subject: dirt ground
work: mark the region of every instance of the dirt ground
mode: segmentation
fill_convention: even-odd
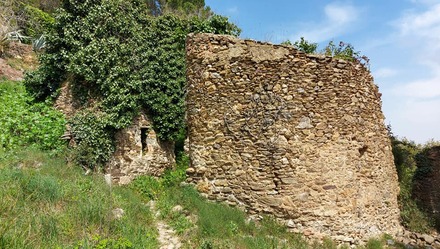
[[[31,45],[19,43],[11,43],[3,58],[0,58],[0,78],[5,78],[11,80],[23,80],[24,72],[35,69],[38,63],[36,54],[32,50]]]

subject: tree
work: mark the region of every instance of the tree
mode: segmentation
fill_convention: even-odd
[[[205,0],[147,0],[146,2],[152,16],[157,16],[171,14],[177,15],[181,17],[187,17],[196,16],[201,18],[205,18],[205,19],[210,17],[214,14],[208,6],[205,6]]]

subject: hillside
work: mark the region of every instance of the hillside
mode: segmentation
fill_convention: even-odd
[[[33,150],[25,149],[19,152],[6,155],[2,154],[0,162],[0,180],[1,184],[0,197],[0,248],[181,248],[318,248],[327,249],[336,248],[335,243],[325,239],[323,244],[307,242],[301,235],[288,232],[286,227],[278,225],[272,218],[266,216],[250,217],[238,209],[211,202],[203,198],[190,186],[180,183],[184,177],[182,168],[168,172],[163,178],[140,177],[127,187],[107,186],[103,176],[98,174],[86,175],[78,166],[66,164],[64,158]],[[357,248],[385,248],[386,240],[370,240],[366,246]],[[387,248],[405,248],[396,246]]]

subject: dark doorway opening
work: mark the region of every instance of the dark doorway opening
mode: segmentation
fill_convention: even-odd
[[[148,135],[149,131],[149,128],[147,127],[142,127],[141,130],[141,139],[142,151],[148,151],[147,140]]]

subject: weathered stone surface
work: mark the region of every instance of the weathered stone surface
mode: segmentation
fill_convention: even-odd
[[[187,112],[191,166],[194,170],[187,171],[190,180],[211,199],[232,201],[244,205],[250,213],[270,213],[287,221],[289,225],[299,231],[306,231],[311,236],[328,236],[350,243],[378,235],[385,232],[394,236],[401,230],[397,202],[398,186],[391,148],[384,123],[379,92],[368,70],[358,64],[325,57],[308,55],[289,47],[258,42],[240,40],[234,37],[203,34],[189,35],[187,42],[187,75],[188,79]],[[222,192],[226,182],[228,186],[227,193]]]
[[[122,185],[130,183],[136,176],[143,175],[149,175],[158,176],[162,174],[166,168],[170,168],[175,164],[174,151],[174,143],[160,141],[157,137],[153,129],[148,117],[145,113],[140,113],[140,115],[134,118],[131,126],[121,130],[116,134],[116,150],[111,158],[105,167],[106,173],[108,180]],[[68,118],[72,117],[80,108],[80,104],[74,99],[71,82],[65,81],[62,85],[60,94],[55,103],[55,107],[61,111]],[[72,138],[69,143],[72,147],[76,145]]]
[[[424,234],[420,237],[422,237],[422,240],[429,244],[433,244],[435,240],[436,239],[432,236],[427,234]]]
[[[106,166],[106,170],[111,173],[113,181],[122,184],[127,184],[137,176],[142,175],[146,175],[159,176],[163,173],[165,169],[172,167],[174,164],[174,147],[172,143],[163,142],[158,139],[146,114],[142,113],[132,121],[132,125],[127,128],[120,130],[116,135],[116,150]]]

